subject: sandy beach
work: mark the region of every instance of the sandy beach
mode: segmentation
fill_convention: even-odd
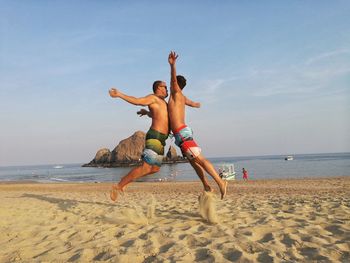
[[[108,194],[111,184],[22,183],[0,183],[0,262],[189,262],[298,262],[313,261],[350,262],[350,176],[346,177],[292,180],[261,180],[245,182],[239,181],[229,182],[228,194],[224,201],[219,200],[218,189],[215,194],[203,194],[201,184],[197,182],[179,182],[133,183],[115,203],[110,201]]]

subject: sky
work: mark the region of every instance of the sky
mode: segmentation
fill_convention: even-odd
[[[92,0],[84,1],[0,0],[0,166],[73,163],[86,163],[93,159],[98,149],[105,148],[112,150],[118,143],[138,130],[146,132],[150,125],[150,119],[136,116],[138,107],[108,96],[108,89],[116,87],[129,96],[142,97],[151,93],[153,80],[164,80],[169,84],[170,70],[167,58],[170,50],[178,52],[177,71],[188,79],[184,92],[186,96],[201,103],[201,109],[187,108],[186,122],[192,129],[205,157],[216,157],[316,153],[350,152],[350,1],[344,1],[205,1],[104,1]]]

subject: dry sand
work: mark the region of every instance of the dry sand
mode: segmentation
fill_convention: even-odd
[[[112,262],[251,262],[304,262],[315,261],[350,262],[350,176],[338,178],[291,180],[264,180],[244,182],[230,182],[227,196],[224,201],[218,200],[218,195],[203,194],[201,185],[197,182],[134,183],[127,189],[126,194],[115,203],[111,202],[107,196],[111,184],[66,184],[0,183],[0,262],[95,262],[99,261]]]

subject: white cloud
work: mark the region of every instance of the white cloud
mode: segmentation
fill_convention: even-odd
[[[233,88],[225,90],[225,96],[228,97],[230,92],[234,93],[247,91],[254,96],[261,97],[266,97],[280,95],[309,95],[317,92],[317,95],[329,95],[331,90],[336,93],[336,91],[345,91],[349,86],[344,78],[350,75],[350,58],[349,60],[350,50],[344,49],[340,49],[335,51],[324,53],[311,59],[307,59],[306,62],[301,62],[300,64],[277,68],[268,68],[247,70],[246,73],[240,74],[239,77],[228,77],[217,82],[211,90],[215,90],[229,86]]]
[[[332,51],[322,53],[318,55],[308,59],[305,61],[305,65],[310,65],[316,63],[322,62],[323,60],[328,59],[342,55],[349,55],[350,53],[350,49],[340,49]]]

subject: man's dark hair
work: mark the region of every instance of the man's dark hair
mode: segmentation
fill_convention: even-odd
[[[163,82],[160,80],[158,80],[154,82],[153,85],[153,91],[155,94],[157,87],[158,89],[158,86]]]
[[[186,85],[186,80],[184,76],[180,75],[179,75],[175,78],[177,78],[177,82],[178,84],[181,89],[182,90]]]

